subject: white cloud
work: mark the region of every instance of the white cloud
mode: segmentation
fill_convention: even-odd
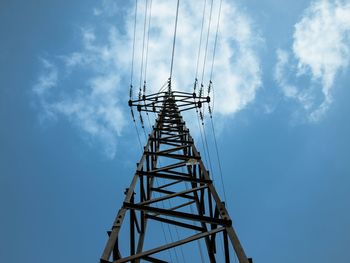
[[[102,144],[104,153],[111,158],[115,156],[117,145],[118,137],[122,135],[122,131],[126,123],[122,107],[120,106],[124,101],[120,99],[122,86],[119,73],[120,68],[113,59],[113,53],[116,53],[116,46],[119,40],[113,39],[115,28],[111,27],[109,34],[110,40],[106,45],[97,45],[94,31],[90,29],[82,29],[82,36],[83,47],[81,51],[72,53],[61,57],[62,67],[66,69],[69,81],[78,81],[79,88],[72,89],[72,84],[65,84],[68,86],[57,86],[58,75],[56,66],[43,59],[43,67],[47,70],[40,75],[38,79],[38,83],[33,88],[34,92],[38,95],[45,113],[56,116],[65,116],[76,126],[89,136],[90,141]],[[74,76],[77,75],[79,70],[87,71],[87,80],[83,80],[80,76],[77,80]],[[65,80],[65,76],[61,76],[62,81]]]
[[[283,62],[286,60],[286,54],[282,54],[279,50],[277,53],[278,61],[275,72],[275,77],[281,86],[285,96],[294,98],[302,102],[305,108],[309,108],[309,121],[319,121],[324,115],[333,101],[332,94],[335,78],[338,72],[347,68],[349,63],[350,55],[350,5],[349,1],[331,1],[323,0],[313,2],[305,11],[300,21],[296,23],[293,38],[293,50],[294,58],[297,60],[295,76],[300,77],[310,75],[312,87],[307,90],[301,90],[289,85],[284,79],[286,74],[280,74]],[[321,88],[323,99],[316,107],[309,104],[316,104],[312,94],[315,90],[314,86],[318,84]],[[288,69],[293,69],[293,66]]]
[[[117,137],[121,136],[125,125],[124,113],[129,111],[123,106],[127,100],[131,66],[131,58],[133,31],[134,7],[129,7],[126,11],[125,21],[120,21],[120,16],[114,18],[119,26],[113,26],[103,21],[104,17],[110,16],[118,11],[112,1],[104,0],[101,6],[92,10],[99,22],[92,28],[86,28],[82,30],[82,49],[60,57],[67,76],[61,76],[60,80],[70,81],[85,72],[88,77],[86,82],[80,80],[79,89],[62,89],[61,85],[54,90],[47,89],[37,96],[46,99],[45,107],[52,112],[68,118],[85,132],[108,146],[107,152],[112,158],[115,154],[115,148],[117,144]],[[217,113],[223,114],[232,114],[242,109],[254,100],[256,92],[261,85],[261,72],[257,49],[262,42],[254,28],[251,19],[235,6],[223,1],[219,39],[215,62],[213,83],[216,94],[215,99],[215,108]],[[152,15],[148,54],[147,83],[148,91],[158,91],[169,76],[176,4],[176,1],[154,0],[152,7]],[[192,91],[195,76],[201,24],[202,13],[197,2],[193,1],[182,1],[180,5],[179,22],[176,43],[173,78],[174,89]],[[134,96],[142,83],[144,79],[140,80],[141,68],[144,13],[145,7],[143,1],[139,1],[134,70]],[[207,59],[203,85],[208,86],[216,23],[220,1],[214,1],[212,29],[209,41]],[[207,18],[205,22],[198,78],[200,82],[202,70],[207,22]],[[205,17],[209,16],[209,5]]]
[[[121,136],[121,132],[125,124],[124,114],[123,113],[118,105],[119,102],[117,98],[119,79],[116,76],[112,75],[110,76],[102,76],[91,79],[89,84],[90,90],[89,92],[80,92],[77,96],[72,99],[67,99],[57,102],[51,103],[50,107],[52,111],[62,114],[68,117],[73,123],[78,124],[81,129],[87,133],[104,146],[104,151],[106,155],[112,158],[115,156],[117,144],[117,136]]]
[[[33,92],[40,96],[41,95],[45,93],[50,89],[56,86],[57,85],[58,77],[58,71],[56,67],[46,59],[41,59],[42,65],[43,65],[43,69],[37,81],[33,88]]]
[[[293,99],[297,100],[303,107],[307,111],[311,110],[313,106],[313,98],[311,90],[307,89],[302,89],[296,85],[290,84],[288,80],[288,76],[292,75],[290,64],[290,57],[288,53],[284,50],[278,49],[276,53],[277,55],[277,61],[274,73],[274,77],[276,81],[281,88],[283,93],[286,98]]]
[[[102,11],[100,9],[96,8],[93,9],[93,14],[96,16],[98,16],[102,14]]]
[[[261,85],[261,74],[260,65],[256,49],[262,42],[252,25],[252,20],[234,5],[223,1],[219,40],[215,61],[214,76],[213,80],[216,91],[216,111],[222,114],[231,114],[242,109],[250,102],[254,100],[256,92]],[[182,1],[180,5],[179,21],[175,53],[173,81],[176,90],[192,90],[195,76],[202,15],[201,5],[194,1]],[[149,69],[147,75],[147,79],[153,92],[158,90],[169,75],[172,39],[176,1],[169,3],[169,1],[154,1],[152,21],[152,32],[149,47]],[[203,84],[207,87],[210,70],[215,32],[216,20],[218,13],[219,5],[214,5],[211,25],[212,33],[209,39],[208,52]],[[206,32],[208,24],[208,18],[204,26],[200,64],[198,72],[199,83],[201,80]],[[137,42],[138,58],[141,59],[142,42],[140,37]],[[132,36],[132,23],[129,22],[129,40]],[[140,23],[138,36],[142,36],[142,27]],[[209,5],[207,11],[206,17],[209,17]],[[140,18],[143,8],[140,8]],[[139,60],[135,65],[139,65]],[[138,77],[139,71],[136,71]]]

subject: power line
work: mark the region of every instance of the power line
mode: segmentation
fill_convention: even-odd
[[[145,127],[143,119],[141,112],[139,112],[139,115],[142,129],[143,129],[145,139],[145,143],[147,143],[147,137],[145,129]]]
[[[201,245],[200,240],[197,240],[197,244],[199,249],[201,260],[202,263],[204,262],[204,258],[202,250],[202,246]],[[194,211],[193,204],[190,204],[190,207],[189,205],[191,213],[194,214]],[[187,181],[185,184],[186,190],[188,190]],[[193,224],[196,225],[197,225],[197,222],[196,222],[192,220]],[[183,172],[183,168],[182,166],[182,170]]]
[[[163,224],[163,222],[160,222],[162,229],[164,237],[166,243],[168,243],[168,242],[165,231]],[[168,250],[167,251],[169,256],[171,260],[171,262],[175,262],[173,261],[172,252],[171,254],[172,249]],[[159,184],[157,178],[154,179],[157,185],[158,188],[159,186]],[[162,200],[161,202],[162,206],[162,208],[164,208],[164,204]],[[155,203],[155,206],[158,207],[157,203]],[[162,195],[158,194],[159,197]],[[159,163],[159,160],[158,161]]]
[[[135,52],[135,41],[136,33],[137,15],[138,1],[136,0],[135,8],[134,25],[133,43],[132,54],[131,72],[130,81],[130,100],[132,97],[133,73]]]
[[[171,242],[174,242],[173,236],[169,225],[168,223],[167,226],[168,229]],[[177,251],[176,247],[172,248],[172,250],[173,250],[175,254],[176,262],[179,262]],[[161,202],[162,209],[163,208],[165,208],[164,201],[163,199]],[[156,179],[157,188],[159,188],[159,183],[157,179],[158,178],[154,178]],[[158,162],[161,166],[161,163],[159,159],[157,159]],[[160,193],[159,196],[161,196]],[[168,217],[166,216],[165,216],[166,218]]]
[[[144,87],[143,92],[144,96],[146,93],[147,79],[147,75],[148,57],[149,41],[150,35],[150,31],[152,12],[152,0],[150,0],[149,14],[147,34],[146,54],[145,63],[144,81]],[[150,133],[152,129],[152,127],[150,121],[149,113],[147,112],[146,112]],[[144,100],[144,104],[145,106],[145,102]]]
[[[198,123],[198,127],[200,131],[201,140],[203,148],[204,154],[204,159],[206,163],[208,163],[207,160],[207,156],[206,156],[207,154],[205,148],[205,146],[203,136],[201,127],[200,122],[199,112],[198,111],[196,107],[197,119]]]
[[[208,108],[210,117],[211,126],[214,139],[214,142],[218,164],[220,176],[222,188],[224,193],[224,199],[226,203],[227,201],[225,187],[223,176],[222,168],[217,141],[216,134],[213,121],[213,117],[214,99],[214,89],[212,84],[212,80],[214,64],[215,59],[218,37],[220,22],[222,6],[222,0],[220,0],[217,22],[216,27],[215,39],[214,44],[212,60],[210,75],[210,79],[208,89],[208,97],[210,93],[210,89],[212,88],[212,92],[213,96],[212,101],[212,110],[210,107]]]
[[[143,62],[144,58],[145,44],[146,26],[147,16],[148,0],[145,0],[145,12],[144,21],[143,34],[142,51],[141,61],[140,76],[139,94],[139,99],[141,99],[141,90],[143,74]]]
[[[175,230],[177,237],[178,240],[180,240],[180,237],[178,231],[177,226],[173,226]],[[180,246],[180,251],[182,255],[183,261],[181,262],[185,262],[185,260],[183,250],[183,246]],[[172,207],[172,203],[170,199],[167,200],[170,207]],[[175,246],[174,248],[175,252],[177,248]],[[170,230],[170,225],[169,228]],[[177,254],[176,255],[177,257]]]
[[[206,0],[204,2],[202,17],[201,29],[199,45],[197,58],[196,73],[196,82],[197,80],[198,74],[199,62],[201,50],[202,39],[204,23],[204,20],[206,8]]]
[[[203,92],[203,82],[206,65],[206,61],[207,55],[208,45],[210,32],[212,15],[213,4],[213,0],[211,0],[210,10],[209,15],[209,20],[207,34],[205,50],[203,64],[201,80],[201,85],[200,87],[199,96],[202,96]],[[204,120],[205,106],[203,105],[201,113],[201,117],[203,128],[204,134],[205,136],[206,148],[207,146],[209,164],[212,171],[211,164],[210,155],[206,137],[205,132],[204,123],[203,118]]]
[[[216,33],[215,37],[213,53],[211,69],[210,76],[210,80],[212,80],[213,71],[214,63],[215,59],[216,51],[218,36],[220,20],[221,16],[222,0],[220,0],[219,11],[218,16],[216,29]]]
[[[225,202],[227,202],[226,193],[224,184],[222,168],[220,159],[218,147],[217,142],[216,135],[214,127],[212,115],[210,114],[211,125],[213,134],[215,147],[216,151],[217,160],[218,160],[219,171],[221,179],[221,182],[224,194],[224,198]]]
[[[172,53],[171,63],[170,74],[170,81],[172,77],[173,65],[174,58],[175,46],[176,38],[177,28],[179,8],[179,0],[177,2],[176,16],[174,32],[173,44]]]
[[[182,255],[183,261],[181,262],[186,262],[183,251],[183,247],[181,246],[180,245],[180,250]],[[176,230],[177,239],[180,240],[180,238],[177,226],[174,226],[175,232]],[[168,201],[169,207],[173,207],[172,203],[170,199],[166,200]],[[178,257],[176,252],[176,250],[177,252],[176,247],[174,247],[174,250],[176,254],[176,258],[178,259]],[[170,226],[168,224],[169,229],[169,233],[170,231]],[[159,186],[160,185],[156,186],[159,187]],[[160,164],[160,159],[159,162]]]
[[[149,43],[150,33],[151,22],[152,14],[152,0],[150,0],[149,14],[148,27],[147,38],[146,51],[145,68],[145,74],[144,72],[145,78],[145,83],[147,80],[147,74],[148,58]]]
[[[142,145],[138,129],[136,123],[134,113],[131,107],[131,114],[132,118],[135,128],[137,135],[140,148],[141,152],[143,151],[142,149]]]
[[[205,145],[207,150],[209,165],[211,176],[213,179],[213,184],[215,180],[213,171],[212,166],[210,154],[209,148],[207,140],[207,138],[204,125],[204,121],[203,119],[202,125],[204,137]]]
[[[213,0],[211,0],[210,13],[209,17],[209,21],[207,35],[205,51],[204,55],[203,68],[202,72],[201,83],[203,83],[204,74],[206,65],[206,61],[208,45],[210,32],[211,24],[212,12],[213,4]]]

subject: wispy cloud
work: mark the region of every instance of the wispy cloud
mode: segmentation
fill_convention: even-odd
[[[275,70],[275,78],[281,87],[286,97],[298,100],[308,112],[308,117],[310,121],[317,121],[321,119],[329,108],[333,100],[332,93],[336,76],[341,71],[348,67],[350,56],[350,3],[347,1],[331,1],[323,0],[313,2],[305,11],[301,19],[295,26],[292,49],[294,57],[291,61],[287,52],[282,50],[277,50],[277,62]],[[294,85],[289,84],[288,77],[291,79],[287,72],[293,72],[294,79],[309,76],[311,83],[309,88],[298,88]],[[316,93],[319,89],[322,93],[323,99],[318,103]],[[317,90],[316,86],[320,87]]]
[[[33,91],[38,97],[45,114],[51,117],[66,117],[75,126],[89,136],[89,141],[95,142],[102,145],[104,153],[112,159],[115,155],[117,146],[118,138],[122,135],[122,131],[125,126],[125,115],[121,106],[126,98],[121,99],[121,96],[126,96],[122,92],[121,75],[117,73],[121,71],[122,66],[117,62],[122,59],[114,58],[114,56],[118,57],[117,46],[120,45],[120,40],[116,39],[116,28],[110,27],[108,34],[108,38],[106,44],[98,44],[95,34],[93,29],[81,29],[82,41],[82,46],[81,50],[67,55],[61,56],[56,62],[57,66],[45,59],[42,60],[44,69],[40,75],[37,84],[33,87]],[[59,77],[57,68],[62,68],[62,73]],[[61,84],[57,85],[60,79]]]
[[[302,106],[304,110],[308,111],[312,110],[313,105],[314,105],[312,93],[313,89],[305,88],[304,89],[299,86],[290,83],[293,78],[295,73],[291,64],[292,62],[290,58],[290,54],[286,51],[278,49],[276,53],[277,57],[277,61],[274,73],[274,77],[276,81],[280,87],[283,93],[286,98],[293,99],[299,102]]]
[[[100,7],[93,8],[92,13],[98,18],[93,27],[83,28],[81,32],[81,49],[61,56],[56,62],[45,60],[42,67],[51,73],[43,72],[33,90],[40,100],[45,111],[68,119],[94,140],[102,143],[106,152],[112,159],[115,155],[118,139],[122,134],[126,124],[125,115],[129,113],[123,102],[127,101],[130,72],[133,31],[134,7],[127,6],[125,19],[121,21],[119,17],[115,16],[117,27],[103,20],[114,15],[118,11],[112,1],[104,0]],[[218,114],[233,114],[243,108],[254,100],[257,91],[261,85],[261,72],[257,49],[262,42],[256,31],[250,18],[235,6],[224,1],[222,11],[219,39],[213,80],[215,92],[215,109]],[[153,1],[151,26],[148,53],[147,78],[141,78],[141,68],[144,12],[146,7],[140,2],[137,26],[133,85],[136,92],[145,79],[148,91],[158,91],[169,76],[174,21],[175,15],[176,1],[171,2],[161,0]],[[176,44],[173,79],[174,89],[192,91],[195,78],[202,14],[196,1],[183,1],[180,6],[178,32]],[[215,31],[215,26],[219,5],[214,5],[213,11],[212,32],[209,38],[207,59],[203,77],[203,85],[208,86]],[[199,83],[202,79],[205,38],[203,40],[198,73]],[[63,73],[58,75],[57,67]],[[207,18],[204,28],[208,26]],[[207,17],[209,9],[207,5]]]
[[[58,71],[55,65],[54,65],[47,60],[45,59],[41,59],[42,65],[43,65],[41,74],[40,75],[36,83],[33,88],[33,92],[39,96],[47,92],[52,88],[53,88],[57,85],[58,77]]]

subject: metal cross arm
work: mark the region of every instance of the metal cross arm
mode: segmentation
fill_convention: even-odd
[[[129,100],[127,104],[131,107],[136,107],[139,112],[143,111],[148,112],[152,112],[159,113],[163,107],[164,101],[171,99],[177,105],[179,112],[181,112],[196,108],[201,108],[204,103],[210,103],[210,97],[199,96],[195,93],[175,91],[170,90],[170,91],[154,93],[155,94],[144,95],[135,100]]]

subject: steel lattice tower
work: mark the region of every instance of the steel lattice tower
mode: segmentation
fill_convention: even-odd
[[[111,262],[115,263],[130,262],[168,262],[161,258],[161,253],[172,248],[185,246],[198,240],[204,240],[206,251],[204,256],[208,258],[210,262],[216,262],[218,236],[222,235],[225,262],[230,262],[230,246],[234,251],[240,263],[248,263],[253,261],[247,258],[233,227],[232,222],[224,203],[220,200],[209,174],[180,113],[190,109],[200,109],[204,103],[210,103],[210,97],[197,97],[195,93],[171,91],[170,82],[168,91],[145,96],[133,101],[129,101],[129,107],[135,106],[140,115],[142,111],[159,113],[143,152],[130,186],[126,189],[124,202],[116,217],[111,230],[108,232],[109,238],[100,260],[101,263]],[[148,249],[144,245],[153,236],[157,239],[161,234],[152,232],[149,228],[157,224],[170,225],[178,227],[191,234],[184,238],[156,246]],[[120,248],[121,245],[128,248],[127,254],[123,254]],[[201,260],[191,259],[193,263]],[[125,230],[122,235],[122,225]],[[194,210],[189,208],[194,206]]]

